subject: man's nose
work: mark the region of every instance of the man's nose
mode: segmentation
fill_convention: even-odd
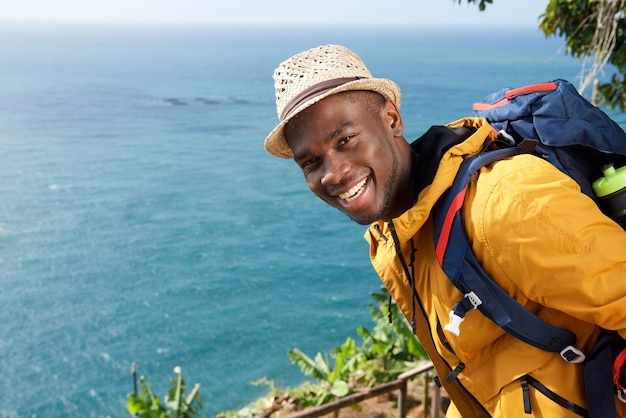
[[[321,178],[321,183],[326,186],[339,184],[347,173],[349,165],[345,159],[344,159],[335,156],[324,159],[324,171]]]

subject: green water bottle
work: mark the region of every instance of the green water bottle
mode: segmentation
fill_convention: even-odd
[[[598,179],[592,183],[592,187],[602,206],[606,214],[626,229],[626,166],[621,167],[616,169],[611,163],[602,168],[604,176]]]

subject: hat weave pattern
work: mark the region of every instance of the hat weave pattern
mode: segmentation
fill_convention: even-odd
[[[330,95],[345,91],[360,90],[374,91],[395,102],[398,107],[402,98],[399,87],[392,80],[373,78],[363,61],[353,52],[342,46],[334,45],[324,45],[302,52],[282,62],[273,74],[275,89],[277,114],[280,122],[265,140],[265,149],[272,155],[283,158],[293,158],[293,154],[285,139],[283,130],[288,121],[302,111]],[[311,96],[306,96],[302,100],[302,94],[308,91],[316,92]],[[326,84],[332,87],[328,89],[315,89]]]
[[[328,46],[311,49],[295,56],[281,64],[275,71],[273,77],[275,83],[277,112],[280,116],[290,100],[304,90],[314,85],[331,79],[357,77],[372,78],[371,74],[360,59],[352,51],[336,46]]]

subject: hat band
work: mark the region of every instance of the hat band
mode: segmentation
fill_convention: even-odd
[[[313,98],[323,94],[333,89],[334,88],[352,81],[355,81],[366,77],[355,77],[351,77],[331,79],[313,85],[307,88],[292,98],[280,114],[281,123],[289,116],[291,112],[305,102]]]

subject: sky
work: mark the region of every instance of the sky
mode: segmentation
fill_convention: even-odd
[[[0,22],[66,22],[89,23],[93,22],[120,23],[190,23],[231,24],[300,24],[319,23],[355,25],[369,24],[470,25],[485,25],[500,26],[515,25],[538,26],[538,16],[545,10],[549,0],[496,0],[482,13],[475,4],[468,5],[466,0],[460,6],[456,0],[235,0],[0,0]]]

